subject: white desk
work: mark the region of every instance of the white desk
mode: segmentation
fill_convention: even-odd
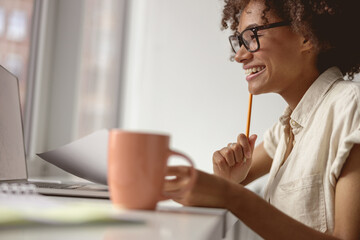
[[[13,240],[25,239],[28,240],[70,239],[103,240],[129,239],[145,239],[149,240],[170,239],[194,239],[199,240],[232,239],[231,234],[228,234],[237,222],[237,218],[232,214],[226,210],[222,209],[182,207],[176,203],[170,201],[166,201],[159,204],[156,211],[128,211],[125,213],[135,218],[144,220],[144,224],[121,224],[117,223],[105,224],[97,224],[69,227],[51,227],[47,225],[43,225],[31,227],[19,227],[0,229],[0,239]],[[111,204],[108,200],[86,199],[82,201],[105,201]],[[60,198],[65,201],[72,201],[72,198]]]

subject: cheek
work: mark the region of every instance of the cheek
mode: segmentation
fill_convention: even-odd
[[[280,69],[283,73],[288,72],[290,72],[296,69],[299,65],[300,62],[301,64],[301,59],[298,51],[292,47],[288,45],[285,44],[280,46],[278,45],[273,47],[268,53],[268,59],[270,66],[274,69],[278,70]]]
[[[293,64],[293,62],[299,61],[300,53],[300,47],[298,43],[299,39],[292,34],[283,34],[279,34],[268,38],[261,44],[261,49],[267,56],[271,61],[282,63],[280,64],[286,65],[289,63]]]

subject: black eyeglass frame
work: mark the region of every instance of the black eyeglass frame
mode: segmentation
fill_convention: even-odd
[[[236,51],[232,43],[232,38],[237,38],[237,39],[239,43],[239,50],[243,44],[247,51],[251,52],[255,52],[259,50],[260,48],[260,44],[257,32],[260,30],[268,29],[278,27],[290,25],[288,21],[280,21],[282,22],[278,22],[264,25],[253,27],[247,28],[240,33],[229,36],[229,41],[233,51],[236,53]],[[243,40],[243,36],[244,32],[249,31],[247,30],[251,30],[253,33],[257,43],[257,48],[254,50],[250,50],[249,46],[247,46]]]

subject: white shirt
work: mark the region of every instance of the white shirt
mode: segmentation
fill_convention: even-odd
[[[313,228],[323,232],[332,232],[334,228],[335,187],[343,166],[354,144],[360,143],[360,83],[344,80],[340,70],[336,67],[332,67],[320,75],[307,91],[292,113],[288,106],[284,114],[276,124],[264,134],[264,148],[273,160],[269,176],[269,180],[265,190],[265,199],[283,212],[301,222]],[[287,159],[283,160],[288,143],[289,136],[285,129],[289,130],[290,125],[294,137],[293,148]]]

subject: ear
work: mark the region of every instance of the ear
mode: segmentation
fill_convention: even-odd
[[[301,49],[303,52],[307,52],[313,49],[314,45],[313,44],[309,39],[309,38],[304,36],[300,38],[301,42]]]

